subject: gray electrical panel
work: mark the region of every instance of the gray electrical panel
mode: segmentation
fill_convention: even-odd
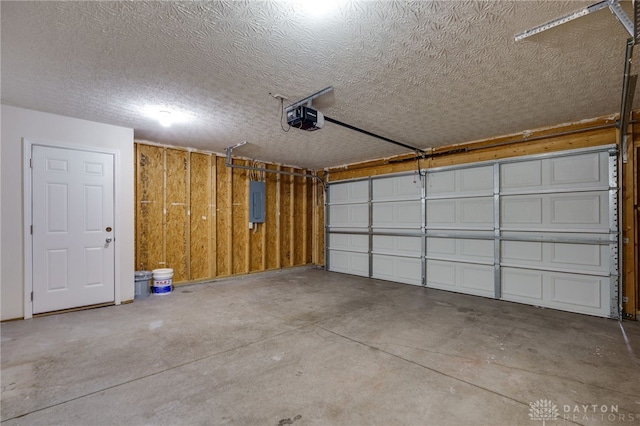
[[[264,223],[265,217],[266,187],[265,182],[259,181],[250,181],[249,200],[249,222],[256,223]]]

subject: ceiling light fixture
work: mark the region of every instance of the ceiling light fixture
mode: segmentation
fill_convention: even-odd
[[[302,9],[303,13],[309,16],[318,18],[327,15],[331,11],[340,8],[340,0],[325,0],[321,1],[309,0],[298,0],[294,3]]]
[[[170,111],[162,110],[158,112],[157,119],[161,126],[165,127],[169,127],[172,125],[173,121]]]

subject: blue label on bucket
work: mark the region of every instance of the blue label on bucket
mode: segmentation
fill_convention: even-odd
[[[169,284],[170,285],[162,286],[153,286],[153,293],[156,294],[163,294],[170,293],[171,291],[171,287],[173,287]]]

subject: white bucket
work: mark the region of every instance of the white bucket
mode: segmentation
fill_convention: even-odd
[[[152,271],[153,275],[153,295],[165,295],[171,293],[172,289],[172,285],[173,269],[169,268],[163,268],[159,269],[155,269]]]

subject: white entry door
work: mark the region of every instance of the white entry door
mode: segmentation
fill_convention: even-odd
[[[33,288],[33,314],[115,301],[114,260],[114,158],[112,154],[34,145],[32,149],[32,237],[33,253],[32,266]]]

